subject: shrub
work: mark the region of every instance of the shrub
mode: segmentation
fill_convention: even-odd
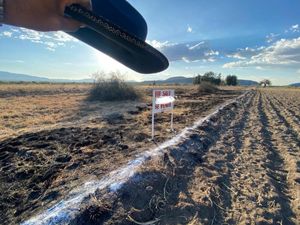
[[[93,101],[117,101],[132,100],[136,100],[140,97],[136,90],[130,85],[125,82],[120,73],[116,72],[113,72],[109,74],[108,78],[105,78],[104,73],[99,73],[102,77],[97,76],[97,74],[92,75],[96,78],[94,84],[89,94],[88,100]]]
[[[204,94],[206,93],[209,94],[218,92],[220,90],[216,87],[217,86],[209,82],[202,82],[199,84],[198,91],[199,93]]]

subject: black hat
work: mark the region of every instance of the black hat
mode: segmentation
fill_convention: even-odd
[[[140,73],[153,73],[160,72],[168,68],[169,64],[167,58],[157,50],[145,42],[147,34],[147,25],[143,17],[125,0],[92,0],[92,11],[80,5],[76,4],[66,7],[65,12],[66,15],[86,25],[85,27],[69,34],[112,57],[128,67]]]

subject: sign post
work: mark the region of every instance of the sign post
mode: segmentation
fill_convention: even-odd
[[[153,90],[152,107],[152,140],[154,140],[155,126],[155,114],[164,112],[171,111],[171,129],[173,132],[173,116],[174,118],[173,112],[175,97],[175,91],[173,90]]]

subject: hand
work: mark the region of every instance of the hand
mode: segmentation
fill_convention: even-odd
[[[90,4],[90,0],[5,0],[5,14],[4,23],[10,25],[18,26],[36,30],[39,31],[55,31],[59,30],[68,31],[75,31],[80,28],[81,24],[78,22],[69,18],[64,17],[64,11],[66,6],[70,5],[75,3],[80,4],[88,8],[91,8]]]

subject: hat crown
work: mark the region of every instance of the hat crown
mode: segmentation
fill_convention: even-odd
[[[112,23],[118,26],[123,30],[127,31],[130,34],[144,41],[146,40],[147,34],[147,25],[145,20],[140,13],[136,10],[125,0],[92,0],[91,2],[94,13],[103,17],[108,20]]]

